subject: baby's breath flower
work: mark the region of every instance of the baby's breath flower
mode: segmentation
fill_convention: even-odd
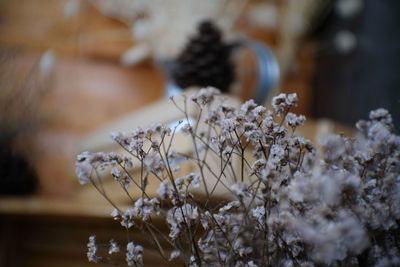
[[[122,226],[128,229],[135,225],[134,220],[134,213],[135,213],[133,208],[128,208],[125,213],[121,215],[121,222],[120,222]]]
[[[155,198],[151,199],[151,200],[147,198],[139,198],[135,203],[132,212],[135,217],[140,219],[143,221],[147,221],[150,217],[151,216],[157,213],[158,213],[159,209],[160,202]]]
[[[132,138],[136,140],[142,140],[146,138],[146,130],[145,130],[140,127],[136,128],[132,133]]]
[[[192,100],[201,106],[204,106],[211,103],[214,99],[215,96],[220,94],[220,91],[217,89],[213,87],[208,87],[206,88],[202,88],[198,93]]]
[[[223,103],[218,107],[218,111],[222,112],[225,116],[227,118],[232,118],[235,114],[235,108],[224,103]]]
[[[340,160],[346,151],[345,140],[344,138],[338,135],[331,134],[322,138],[321,137],[320,143],[324,149],[325,151],[324,156],[324,160],[329,163],[336,164],[338,160]]]
[[[220,118],[220,114],[217,111],[213,110],[209,110],[208,115],[209,116],[206,116],[204,120],[206,124],[207,123],[210,124],[214,124],[218,122],[219,122]]]
[[[129,242],[127,245],[126,257],[126,261],[129,267],[130,266],[143,266],[143,254],[142,256],[143,251],[143,247],[139,245],[135,245],[134,242]]]
[[[191,173],[186,176],[186,178],[187,182],[192,185],[192,186],[196,188],[200,186],[200,175],[199,175],[195,173]]]
[[[249,100],[242,105],[240,110],[241,112],[248,122],[258,122],[262,120],[265,115],[266,109],[265,107],[261,106],[257,106],[257,105],[253,100]]]
[[[247,141],[252,143],[254,145],[258,144],[261,138],[260,132],[257,130],[249,130],[251,131],[246,131],[244,134],[245,137],[247,137]]]
[[[278,144],[275,144],[271,146],[269,159],[268,161],[268,165],[271,169],[275,169],[280,166],[281,163],[285,156],[285,151],[283,147]]]
[[[231,157],[229,156],[232,154],[233,150],[231,146],[226,146],[222,152],[222,156],[225,158]]]
[[[252,168],[252,173],[255,174],[260,174],[262,170],[266,168],[267,165],[264,159],[260,159],[256,160],[253,164],[251,170]]]
[[[82,160],[82,157],[80,161],[79,158],[75,165],[76,167],[75,169],[79,182],[81,185],[89,183],[90,180],[90,176],[92,168],[91,164],[85,159],[86,160]]]
[[[329,135],[321,139],[322,151],[320,157],[310,141],[295,135],[295,129],[303,125],[306,117],[289,112],[298,102],[296,94],[281,94],[273,98],[272,112],[250,100],[245,103],[237,110],[225,104],[211,105],[219,91],[207,87],[191,98],[201,111],[195,134],[191,124],[183,125],[182,132],[193,137],[197,153],[179,154],[164,136],[169,134],[171,130],[160,124],[154,124],[147,129],[137,128],[132,134],[114,133],[112,139],[124,148],[132,158],[114,153],[93,153],[85,152],[77,156],[76,169],[79,181],[83,184],[91,182],[96,186],[101,182],[94,176],[102,172],[109,173],[125,190],[137,175],[129,175],[134,161],[138,161],[144,168],[140,168],[139,192],[145,191],[135,201],[126,189],[132,203],[126,210],[116,207],[110,215],[129,231],[136,230],[144,231],[154,244],[171,244],[165,251],[172,251],[169,260],[179,260],[189,266],[265,266],[315,266],[324,265],[357,266],[363,264],[374,266],[396,266],[400,264],[400,251],[396,235],[400,225],[400,136],[396,135],[391,116],[387,110],[381,109],[370,112],[370,121],[364,121],[357,124],[362,133],[362,137],[347,138],[342,135]],[[129,241],[125,257],[129,266],[143,266],[142,247]],[[151,224],[154,215],[164,215],[169,231],[168,240],[158,240],[159,232],[156,225]],[[210,198],[205,201],[195,196],[190,187],[200,187],[201,178],[211,182]],[[194,163],[201,176],[194,172],[176,178],[181,163],[189,160]],[[98,247],[93,235],[88,244],[88,259],[93,262],[104,261],[97,254]],[[146,185],[156,180],[160,181],[157,198],[149,198]],[[214,202],[213,193],[225,190],[227,196],[222,205]],[[111,239],[108,253],[115,253],[120,250],[115,241]],[[163,253],[164,260],[168,261],[168,256]]]
[[[112,212],[111,215],[114,219],[115,220],[119,220],[121,219],[121,215],[118,209],[115,208]]]
[[[164,164],[161,160],[159,156],[159,155],[154,152],[147,154],[144,159],[143,162],[149,172],[153,172],[157,174],[160,174],[164,169]]]
[[[258,223],[262,226],[265,224],[265,207],[261,206],[260,206],[253,208],[251,211],[252,216],[256,219]]]
[[[123,157],[123,161],[124,163],[126,168],[131,168],[133,166],[132,161],[133,160],[129,157],[125,156]]]
[[[129,188],[132,184],[132,180],[127,173],[124,172],[121,176],[119,180],[120,184],[125,188]],[[145,187],[145,184],[144,185]]]
[[[226,133],[230,133],[233,132],[236,126],[236,124],[234,120],[227,118],[229,119],[225,119],[221,121],[221,126],[222,130]]]
[[[113,177],[117,180],[121,177],[121,173],[119,169],[117,167],[113,167],[115,168],[112,168],[111,173]]]
[[[282,93],[277,96],[273,97],[272,102],[272,107],[273,107],[275,111],[278,115],[284,112],[286,109],[289,103],[287,102],[289,102],[286,96],[286,94]]]
[[[193,133],[193,131],[192,126],[188,123],[187,123],[182,126],[181,131],[183,135],[187,136]]]
[[[255,264],[253,260],[252,260],[248,262],[247,261],[247,266],[250,267],[257,267],[259,266]]]
[[[153,140],[155,139],[151,140],[151,148],[155,151],[159,151],[159,147],[160,145],[158,141],[159,140]]]
[[[200,221],[204,230],[208,230],[209,226],[209,221],[210,213],[207,211],[202,214],[201,215]]]
[[[370,119],[375,121],[379,121],[385,124],[389,125],[392,123],[392,119],[391,115],[386,109],[382,108],[376,110],[374,110],[370,112],[369,117]]]
[[[181,254],[182,253],[178,250],[173,250],[170,255],[170,259],[168,260],[171,260],[179,258],[179,257]]]
[[[96,237],[97,236],[93,235],[89,237],[89,243],[87,244],[88,250],[87,255],[89,262],[94,262],[96,263],[102,259],[101,257],[97,255],[97,251],[98,247],[96,243]]]
[[[185,177],[184,176],[180,176],[182,177],[178,177],[175,181],[175,184],[178,189],[181,190],[182,190],[184,185],[185,179]]]
[[[129,152],[136,151],[140,151],[142,149],[143,145],[144,144],[142,139],[132,139],[128,146],[126,147]]]
[[[250,132],[257,129],[257,125],[251,122],[246,122],[243,126],[243,130],[246,134],[246,132]]]
[[[266,108],[262,106],[257,106],[252,112],[254,122],[255,121],[261,121],[266,114],[265,115],[266,111]]]
[[[160,197],[160,198],[164,200],[167,199],[172,196],[173,192],[172,187],[171,189],[169,181],[163,180],[165,181],[161,182],[159,187],[157,191],[157,193]]]
[[[298,98],[296,93],[290,93],[292,94],[288,94],[287,98],[290,105],[297,105],[298,101]]]
[[[251,100],[246,101],[243,105],[242,103],[240,110],[245,114],[247,114],[254,110],[257,106],[258,105],[254,102],[255,101],[251,99]]]
[[[112,238],[110,241],[109,251],[107,252],[110,254],[117,253],[121,250],[120,249],[118,245],[117,242],[115,242]]]
[[[274,120],[272,116],[270,115],[271,116],[267,116],[262,122],[262,128],[265,134],[271,134],[277,125],[277,124]]]
[[[156,133],[160,135],[169,135],[169,134],[171,131],[172,130],[168,127],[167,127],[160,123],[155,123],[151,125],[150,129],[152,133]]]
[[[234,184],[231,186],[231,190],[238,196],[242,198],[248,195],[249,191],[248,186],[246,183],[236,183],[238,184]]]
[[[114,141],[118,143],[124,143],[127,138],[122,132],[114,132],[110,134],[110,138]]]
[[[238,201],[232,201],[230,202],[224,206],[219,209],[219,214],[223,214],[228,212],[235,208],[239,208],[240,206],[240,202]]]
[[[170,230],[170,232],[169,237],[174,240],[178,237],[181,232],[182,228],[186,222],[190,221],[195,220],[199,218],[199,214],[198,207],[187,203],[181,206],[177,206],[177,205],[170,209],[167,214],[167,222],[169,226]]]
[[[302,115],[298,116],[294,114],[289,112],[286,117],[287,125],[293,128],[295,128],[299,126],[303,126],[304,124],[305,118],[306,120],[305,116]]]
[[[272,104],[273,107],[275,112],[279,115],[283,113],[293,106],[296,106],[298,101],[297,95],[294,93],[287,96],[283,93],[280,94],[280,95],[273,97]]]

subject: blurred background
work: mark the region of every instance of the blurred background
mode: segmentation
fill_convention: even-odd
[[[307,115],[307,122],[301,133],[315,142],[318,136],[332,131],[349,135],[354,133],[353,124],[360,119],[366,119],[370,110],[383,107],[390,111],[398,131],[400,119],[400,2],[396,0],[215,0],[206,1],[186,0],[0,0],[0,243],[0,266],[89,266],[85,253],[88,236],[95,233],[103,242],[113,236],[124,236],[120,225],[110,219],[111,206],[91,188],[79,186],[74,171],[75,159],[99,128],[116,121],[123,116],[133,118],[143,108],[156,106],[164,100],[171,87],[184,89],[195,86],[214,85],[224,90],[226,94],[245,100],[256,97],[258,102],[267,106],[271,97],[281,92],[299,94],[299,105],[294,112]],[[157,258],[147,255],[144,263],[157,266]],[[161,110],[147,108],[149,118]],[[257,44],[262,50],[252,49],[252,44]]]

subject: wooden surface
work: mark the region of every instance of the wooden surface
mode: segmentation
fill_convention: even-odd
[[[4,47],[13,48],[17,48],[32,52],[41,52],[51,49],[59,54],[83,58],[100,59],[117,62],[121,54],[128,48],[134,44],[131,37],[131,34],[124,24],[114,19],[108,18],[102,15],[86,1],[80,0],[74,2],[81,3],[77,12],[74,16],[70,17],[65,16],[64,9],[66,4],[75,1],[64,0],[2,0],[0,3],[0,45]]]
[[[116,265],[100,263],[96,264],[88,262],[86,254],[89,235],[96,235],[96,239],[99,245],[99,254],[104,257],[108,256],[106,252],[110,239],[113,239],[121,245],[122,253],[111,258],[115,261],[121,263],[121,267],[125,261],[126,232],[121,230],[121,225],[117,222],[109,219],[78,217],[30,216],[31,215],[19,216],[10,215],[8,216],[0,216],[0,266],[9,267],[67,267],[114,266]],[[145,266],[163,266],[163,262],[157,252],[152,249],[143,235],[139,232],[133,233],[130,236],[135,243],[145,246],[144,255],[144,260]],[[165,225],[156,224],[159,228],[165,230]]]

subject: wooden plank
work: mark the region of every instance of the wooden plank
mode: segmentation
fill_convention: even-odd
[[[107,252],[107,246],[111,237],[121,245],[121,253],[115,257],[111,257],[123,263],[125,260],[125,246],[127,242],[126,230],[117,222],[113,221],[112,218],[104,219],[93,219],[87,218],[83,219],[67,217],[9,216],[5,217],[1,216],[0,225],[10,235],[2,235],[1,243],[8,244],[5,257],[0,258],[2,266],[50,266],[93,266],[93,263],[89,263],[86,255],[88,238],[91,235],[96,235],[97,242],[99,245],[99,252],[103,257]],[[130,238],[137,244],[141,244],[144,248],[144,261],[147,266],[159,266],[162,262],[160,257],[157,252],[140,232],[134,230],[130,232]],[[165,225],[161,225],[155,222],[158,228],[166,233],[167,230]],[[161,241],[163,246],[168,250],[168,247],[165,241]],[[107,264],[101,264],[98,266],[112,266]]]
[[[64,5],[69,0],[60,0],[56,1],[52,0],[5,0],[0,2],[0,15],[1,19],[0,26],[0,45],[8,47],[16,47],[23,48],[29,51],[45,51],[49,49],[65,54],[72,55],[77,55],[77,45],[79,26],[79,16],[66,20],[64,16]]]

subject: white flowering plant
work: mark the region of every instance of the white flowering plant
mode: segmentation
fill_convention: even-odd
[[[130,134],[116,133],[111,137],[127,152],[126,156],[113,153],[82,153],[76,160],[76,171],[81,184],[91,183],[113,206],[112,216],[128,231],[137,231],[146,236],[168,266],[173,261],[180,261],[185,266],[400,266],[400,239],[399,230],[400,208],[400,136],[396,135],[390,114],[384,108],[370,112],[370,121],[360,121],[357,126],[361,133],[357,138],[349,138],[339,135],[330,135],[321,140],[323,152],[318,156],[316,150],[311,142],[295,134],[296,128],[303,125],[305,118],[289,112],[298,102],[296,94],[281,94],[273,98],[271,112],[249,100],[237,110],[223,102],[214,104],[220,92],[213,88],[206,88],[190,98],[185,98],[182,105],[171,99],[185,118],[171,129],[159,123],[145,129],[136,129]],[[104,188],[99,173],[109,171],[131,202],[131,208],[123,210],[111,201]],[[124,250],[112,239],[108,247],[108,253],[125,253],[127,266],[142,266],[144,248],[128,239]],[[193,142],[193,154],[182,154],[173,149],[173,138],[179,130]],[[95,236],[91,236],[87,253],[89,261],[98,262],[107,259],[98,253]],[[196,171],[180,176],[178,167],[183,162],[189,162],[196,166]],[[225,200],[216,204],[212,201],[219,186],[227,192]],[[190,103],[199,109],[198,118],[191,120],[187,115],[187,107]],[[159,183],[157,194],[149,195],[148,185],[153,182]],[[167,231],[161,229],[152,222],[156,218],[164,219]],[[138,161],[140,167],[135,178],[131,171],[134,161]],[[195,195],[193,188],[201,188],[206,198],[200,199]],[[132,185],[142,196],[137,199],[132,198]]]

